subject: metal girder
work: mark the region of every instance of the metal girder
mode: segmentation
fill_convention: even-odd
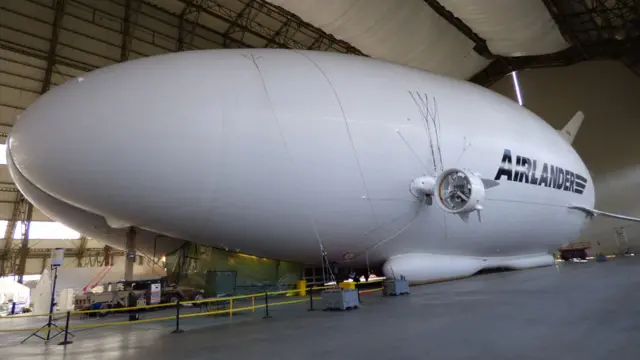
[[[280,27],[278,28],[269,41],[265,44],[264,48],[269,48],[274,47],[275,42],[282,42],[285,38],[289,38],[293,37],[299,28],[293,19],[288,19],[282,23]],[[318,39],[324,39],[324,36],[318,36],[317,40]]]
[[[332,45],[332,40],[330,39],[326,39],[326,38],[322,36],[317,36],[307,49],[310,50],[322,51],[322,50],[330,48]]]
[[[85,249],[82,256],[83,260],[80,267],[88,267],[107,266],[104,261],[107,259],[107,255],[103,249],[97,248],[92,248],[88,249]],[[46,261],[51,258],[51,253],[50,249],[36,249],[30,248],[26,258],[31,260],[38,259],[42,259],[42,265],[40,268],[40,272],[46,268]],[[77,250],[73,249],[65,249],[64,255],[65,259],[77,259],[79,255]],[[109,257],[124,256],[124,251],[113,251],[108,254]],[[0,251],[0,257],[5,255],[4,251]],[[25,276],[27,273],[25,270]]]
[[[53,69],[56,59],[56,50],[58,42],[58,38],[60,27],[61,22],[64,15],[64,9],[66,0],[56,0],[55,5],[55,12],[53,24],[52,28],[51,39],[47,56],[47,62],[43,84],[41,90],[41,95],[47,91],[48,91],[51,85],[51,80]]]
[[[15,273],[15,256],[16,252],[13,248],[13,237],[17,220],[19,218],[20,206],[19,206],[24,198],[21,193],[17,193],[11,217],[7,223],[5,230],[4,240],[5,244],[2,254],[0,257],[0,276],[3,276]]]
[[[11,217],[7,223],[4,239],[5,245],[0,260],[0,276],[13,274],[18,276],[18,281],[22,283],[22,277],[26,263],[26,259],[29,250],[28,246],[29,236],[28,232],[33,212],[33,207],[22,194],[17,192],[15,202]],[[20,243],[16,243],[13,236],[18,222],[23,226],[22,234]]]
[[[201,0],[197,7],[203,12],[217,19],[231,24],[238,16],[235,12],[212,0]],[[273,33],[267,28],[260,24],[253,22],[248,22],[246,26],[238,25],[236,34],[240,34],[240,37],[243,38],[245,33],[249,33],[256,37],[260,38],[268,43],[273,36]],[[240,39],[230,36],[225,36],[224,38],[225,44],[233,43],[245,48],[255,47]],[[293,46],[288,46],[281,42],[276,42],[274,43],[283,48],[296,48]]]
[[[108,245],[105,245],[103,250],[104,254],[104,266],[109,266],[113,265],[113,260],[112,262],[113,257],[114,249]]]
[[[581,43],[575,35],[575,34],[570,31],[570,26],[565,18],[563,12],[559,10],[557,5],[554,0],[542,0],[545,6],[554,20],[561,34],[568,43],[579,48],[582,52]]]
[[[17,44],[11,44],[5,41],[0,41],[0,49],[2,49],[13,52],[30,57],[36,59],[47,61],[47,56],[41,53],[37,50],[33,48],[28,48],[23,45],[17,46]],[[74,61],[57,58],[56,63],[81,71],[88,72],[96,69],[94,67]]]
[[[14,192],[18,193],[19,191],[16,187],[1,185],[0,186],[0,192]]]
[[[85,236],[81,236],[79,240],[81,241],[76,249],[76,253],[75,258],[76,256],[77,267],[82,267],[82,262],[85,255],[86,249],[87,251],[88,238]]]
[[[249,0],[242,9],[232,20],[224,33],[223,40],[223,44],[225,48],[229,48],[238,43],[229,40],[232,39],[231,35],[238,33],[240,38],[239,40],[244,41],[244,29],[248,28],[255,19],[260,13],[259,10],[254,11],[254,4],[256,4],[256,0]]]
[[[268,9],[273,9],[278,14],[284,17],[285,19],[290,20],[289,26],[296,24],[300,29],[304,29],[305,31],[309,31],[315,35],[314,42],[324,43],[329,45],[325,48],[320,48],[319,50],[327,51],[335,45],[345,50],[345,53],[368,57],[368,55],[349,43],[343,40],[340,40],[318,28],[317,28],[301,19],[299,16],[279,6],[277,6],[264,0],[257,0],[263,2]],[[287,38],[292,38],[292,36],[288,36]],[[311,48],[312,43],[308,48]],[[322,39],[319,42],[318,39]]]
[[[133,39],[132,35],[135,27],[140,9],[141,4],[139,0],[126,0],[125,7],[125,12],[123,20],[120,61],[123,62],[128,60],[130,53],[131,44]]]
[[[183,9],[179,16],[179,24],[178,37],[176,45],[176,51],[185,51],[185,41],[192,45],[199,18],[200,12],[200,8],[193,7],[194,0],[186,1]]]
[[[573,45],[586,44],[607,39],[622,39],[640,35],[640,30],[638,22],[638,0],[633,0],[542,0],[557,24],[566,40]]]
[[[124,276],[127,281],[133,280],[133,273],[136,257],[136,236],[137,232],[134,226],[128,228],[126,235],[126,241],[125,271]]]
[[[640,0],[542,0],[551,15],[558,26],[565,40],[582,52],[586,61],[594,58],[592,49],[594,45],[606,41],[619,43],[624,49],[616,51],[606,58],[619,59],[636,74],[640,76],[640,67],[638,57],[640,53],[640,45],[636,40],[640,35]],[[621,50],[625,53],[620,55]]]
[[[179,0],[187,5],[191,6],[212,17],[229,24],[227,31],[223,34],[224,46],[250,48],[258,46],[263,48],[264,46],[294,49],[307,49],[309,45],[302,44],[291,35],[303,30],[307,35],[312,33],[311,38],[321,37],[325,38],[335,46],[339,46],[344,52],[359,55],[366,55],[359,50],[344,41],[339,40],[317,28],[305,22],[294,14],[287,11],[264,0],[241,0],[245,5],[242,10],[236,12],[213,0],[199,0],[193,1]],[[287,25],[287,28],[272,29],[257,21],[258,16],[271,19]],[[262,40],[263,44],[250,44],[244,40],[246,34],[250,34],[255,38]],[[283,34],[287,34],[286,38]]]
[[[293,18],[289,17],[273,32],[269,39],[263,47],[267,48],[276,47],[283,47],[283,44],[286,44],[289,39],[293,39],[303,26],[304,23]],[[238,19],[230,29],[232,28],[237,32],[251,27],[257,16],[261,14],[261,11],[268,10],[267,3],[254,0],[249,0],[246,6],[241,13]],[[328,38],[323,34],[319,34],[317,38],[324,39]]]
[[[5,233],[5,247],[2,258],[2,266],[0,269],[1,274],[13,274],[18,276],[18,282],[22,283],[25,271],[27,258],[29,253],[29,233],[34,207],[22,194],[18,192],[12,213],[12,218],[8,221]],[[66,0],[56,0],[55,2],[53,23],[51,33],[51,38],[46,58],[46,65],[45,74],[40,93],[43,94],[50,89],[53,71],[56,61],[56,50],[58,43],[58,37],[66,3]],[[16,249],[13,240],[16,225],[19,220],[22,226],[21,240],[19,249]]]
[[[26,267],[27,257],[29,253],[29,239],[30,227],[32,219],[33,211],[34,207],[31,203],[25,200],[26,206],[24,217],[21,222],[22,228],[21,244],[20,248],[18,266],[16,273],[18,277],[18,282],[22,284],[23,282],[23,277],[25,274]]]
[[[469,39],[475,43],[474,51],[486,59],[492,60],[497,57],[491,52],[486,43],[486,40],[477,34],[466,24],[443,6],[436,0],[424,0],[425,3],[441,17],[448,22]]]

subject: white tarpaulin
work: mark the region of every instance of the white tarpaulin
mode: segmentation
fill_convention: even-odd
[[[28,304],[30,301],[30,289],[24,285],[17,282],[12,279],[8,278],[0,278],[0,304],[7,303],[15,302]]]
[[[555,22],[546,8],[542,0],[484,0],[480,1],[458,0],[438,0],[439,3],[461,20],[482,38],[486,40],[490,51],[497,55],[509,56],[542,55],[560,51],[566,49],[569,45],[562,36]]]
[[[420,68],[436,73],[463,79],[469,78],[487,66],[490,62],[473,51],[474,43],[439,15],[422,0],[267,0],[272,4],[280,6],[294,13],[311,24],[354,46],[370,56]],[[460,19],[477,34],[486,40],[489,48],[494,54],[514,56],[547,54],[559,51],[568,47],[543,3],[539,0],[484,0],[480,1],[458,0],[439,0],[440,4]]]

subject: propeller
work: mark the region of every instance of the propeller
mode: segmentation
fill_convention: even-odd
[[[465,175],[455,171],[443,177],[438,187],[441,200],[447,208],[454,210],[461,209],[469,202],[471,195],[471,185],[466,180]]]

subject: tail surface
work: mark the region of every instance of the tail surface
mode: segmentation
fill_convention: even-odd
[[[564,127],[559,132],[562,137],[570,144],[572,144],[579,129],[584,119],[584,115],[582,111],[578,111]]]

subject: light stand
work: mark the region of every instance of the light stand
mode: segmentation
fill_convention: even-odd
[[[68,328],[63,329],[56,325],[53,318],[54,309],[56,304],[55,301],[55,295],[58,273],[58,268],[63,264],[64,258],[64,249],[57,248],[52,251],[51,266],[51,272],[53,280],[52,283],[50,303],[48,318],[47,323],[38,329],[26,338],[20,342],[23,343],[33,336],[37,337],[47,342],[64,332],[68,334]],[[40,335],[39,332],[46,328],[46,338]],[[51,336],[51,329],[56,328],[57,333]]]

